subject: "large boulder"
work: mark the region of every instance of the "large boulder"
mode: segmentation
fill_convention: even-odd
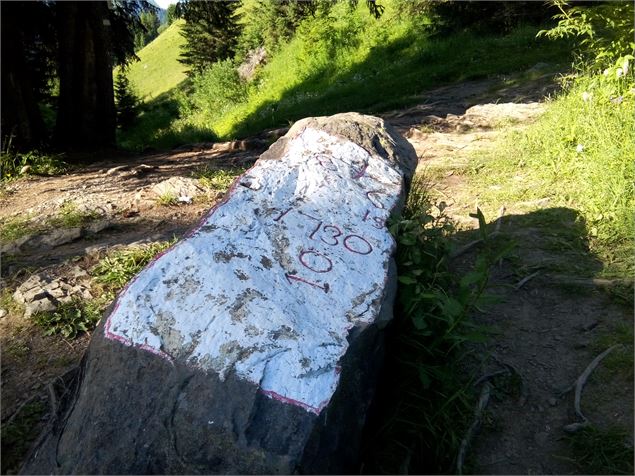
[[[382,357],[383,328],[391,318],[396,288],[395,243],[385,225],[391,214],[400,212],[417,159],[412,147],[381,119],[349,113],[299,121],[259,159],[255,166],[237,180],[222,203],[213,208],[193,231],[145,268],[119,296],[98,327],[76,378],[59,397],[58,414],[32,451],[22,473],[87,474],[208,473],[345,473],[355,470],[362,431]]]

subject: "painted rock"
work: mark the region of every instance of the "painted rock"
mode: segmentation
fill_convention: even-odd
[[[77,376],[66,387],[58,413],[30,456],[23,473],[137,473],[344,473],[355,470],[362,431],[382,357],[383,328],[391,318],[396,286],[395,243],[385,224],[392,214],[400,213],[417,160],[414,149],[381,119],[349,113],[299,121],[235,182],[225,198],[190,233],[140,272],[120,294],[98,327]]]

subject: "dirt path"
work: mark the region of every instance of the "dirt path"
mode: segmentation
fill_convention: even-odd
[[[575,462],[561,427],[575,421],[571,394],[557,399],[558,392],[573,383],[589,362],[609,344],[621,325],[633,325],[628,310],[615,304],[588,279],[575,280],[576,275],[554,275],[544,263],[561,260],[566,266],[568,255],[551,247],[551,227],[567,228],[571,239],[580,239],[571,212],[538,207],[530,214],[516,212],[514,203],[506,203],[507,211],[500,222],[500,234],[517,242],[514,259],[505,259],[494,271],[489,292],[500,297],[500,303],[473,317],[495,331],[488,344],[476,347],[468,371],[483,375],[513,367],[516,378],[496,378],[483,429],[473,446],[468,461],[473,472],[488,474],[584,473],[586,469]],[[135,157],[122,165],[115,160],[105,160],[63,176],[15,181],[0,196],[0,219],[4,224],[27,216],[30,220],[19,226],[43,225],[61,214],[68,202],[89,218],[73,232],[49,225],[5,246],[1,264],[3,295],[0,323],[0,341],[2,348],[2,425],[16,421],[16,410],[46,400],[46,385],[77,363],[90,339],[87,335],[74,340],[42,335],[42,330],[23,317],[21,309],[7,305],[11,293],[28,278],[45,270],[56,277],[87,270],[114,247],[125,247],[135,243],[160,241],[183,235],[222,194],[222,188],[202,188],[188,205],[186,192],[182,204],[163,206],[152,187],[174,176],[191,179],[203,170],[228,170],[232,173],[251,164],[267,144],[261,141],[238,144],[205,144],[178,151]],[[435,196],[448,204],[447,211],[461,230],[474,229],[477,223],[469,216],[479,201],[470,185],[470,169],[481,165],[473,159],[491,149],[504,128],[524,128],[545,110],[542,99],[556,88],[551,77],[538,69],[519,76],[479,80],[428,92],[415,107],[383,115],[413,144],[421,160],[419,169],[433,179]],[[585,390],[583,404],[588,417],[601,426],[622,425],[632,429],[633,409],[632,376],[619,365],[620,352],[615,353],[613,370],[604,365],[599,367]],[[26,446],[39,418],[46,418],[46,410],[40,408],[17,441]],[[456,270],[467,269],[478,251],[478,246],[456,260]],[[3,470],[14,470],[26,448],[13,446],[14,460],[3,464]],[[514,285],[540,268],[540,273],[516,290]],[[599,265],[589,256],[590,265]]]

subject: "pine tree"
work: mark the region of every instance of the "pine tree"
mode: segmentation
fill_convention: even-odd
[[[132,90],[128,79],[125,70],[121,69],[117,74],[114,86],[117,120],[117,124],[120,128],[125,130],[131,126],[137,116],[138,112],[139,100]]]
[[[191,73],[198,73],[216,61],[228,58],[233,55],[239,32],[235,10],[239,3],[234,1],[202,1],[186,0],[177,3],[177,14],[186,20],[181,33],[186,40],[181,57],[179,61],[189,66]]]

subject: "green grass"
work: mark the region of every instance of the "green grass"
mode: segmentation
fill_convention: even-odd
[[[481,231],[485,238],[483,251],[477,258],[472,269],[463,275],[449,270],[449,236],[455,233],[455,228],[443,211],[444,207],[430,202],[429,185],[419,177],[415,177],[402,218],[393,222],[390,227],[398,243],[396,259],[399,272],[399,287],[394,319],[387,331],[386,362],[364,440],[363,474],[452,474],[461,441],[473,415],[475,390],[462,362],[466,354],[466,344],[485,341],[485,329],[476,326],[469,317],[477,305],[482,304],[491,265],[500,258],[499,246],[490,242],[484,222]]]
[[[219,169],[213,168],[207,168],[195,174],[203,187],[225,192],[229,188],[238,175],[244,173],[245,169],[243,168]]]
[[[108,255],[99,261],[91,271],[91,275],[94,277],[96,282],[106,286],[109,291],[116,291],[120,289],[160,252],[164,251],[176,241],[174,240],[164,242],[158,242],[116,251]]]
[[[6,182],[26,176],[31,175],[41,175],[45,176],[58,175],[65,173],[70,169],[70,165],[63,161],[64,155],[62,154],[53,155],[42,153],[36,150],[31,151],[24,153],[14,152],[9,145],[6,150],[3,150],[0,154],[0,181]],[[19,173],[27,166],[27,170],[24,174]]]
[[[44,401],[36,400],[25,405],[20,411],[10,424],[2,426],[1,436],[2,448],[2,461],[1,470],[2,474],[16,474],[19,467],[31,444],[38,435],[39,422],[46,412],[47,407]]]
[[[36,222],[31,215],[11,217],[4,219],[0,221],[0,242],[10,242],[27,235],[38,234],[42,234],[51,229],[60,227],[69,228],[79,227],[84,225],[98,217],[97,213],[90,211],[79,210],[75,202],[71,200],[66,202],[61,206],[58,214],[41,223]]]
[[[180,33],[184,20],[177,20],[156,38],[137,53],[140,60],[131,64],[128,69],[128,76],[133,88],[143,101],[147,102],[158,97],[176,87],[186,79],[187,67],[177,61],[181,53],[180,47],[186,42]]]
[[[10,242],[27,235],[41,231],[41,229],[31,222],[32,217],[27,215],[23,216],[18,216],[6,218],[0,222],[0,242]]]
[[[157,199],[157,201],[160,205],[165,206],[173,206],[179,204],[177,196],[173,193],[172,192],[168,192],[162,195],[160,195]]]
[[[493,214],[501,205],[507,205],[512,212],[528,213],[540,208],[531,201],[548,198],[548,207],[573,210],[577,215],[577,224],[592,253],[603,265],[600,276],[630,278],[634,273],[632,232],[635,227],[633,188],[635,177],[632,161],[632,145],[635,141],[634,96],[626,81],[616,83],[599,76],[584,75],[575,79],[568,89],[550,104],[547,113],[527,129],[508,134],[497,149],[478,159],[486,165],[470,181],[484,208]],[[567,228],[555,221],[552,225],[552,247],[565,246],[572,241],[555,239]]]
[[[52,227],[59,227],[70,228],[79,227],[98,217],[97,212],[79,210],[76,203],[70,200],[63,203],[58,214],[49,221],[48,225]]]
[[[589,427],[567,437],[575,457],[575,461],[584,474],[621,474],[632,475],[634,454],[630,432],[620,428],[601,429]]]
[[[318,19],[308,21],[291,42],[284,46],[263,69],[258,79],[250,89],[247,99],[219,117],[204,114],[188,119],[194,124],[206,119],[219,137],[243,136],[270,127],[279,126],[306,116],[331,114],[351,110],[377,112],[413,104],[422,92],[435,86],[500,73],[524,70],[539,62],[557,62],[563,59],[562,45],[536,40],[534,28],[523,28],[506,37],[484,37],[471,34],[461,34],[446,38],[429,39],[417,21],[397,15],[394,4],[388,3],[386,12],[379,21],[370,18],[363,4],[352,14],[347,14],[345,5],[337,5],[330,20]]]

